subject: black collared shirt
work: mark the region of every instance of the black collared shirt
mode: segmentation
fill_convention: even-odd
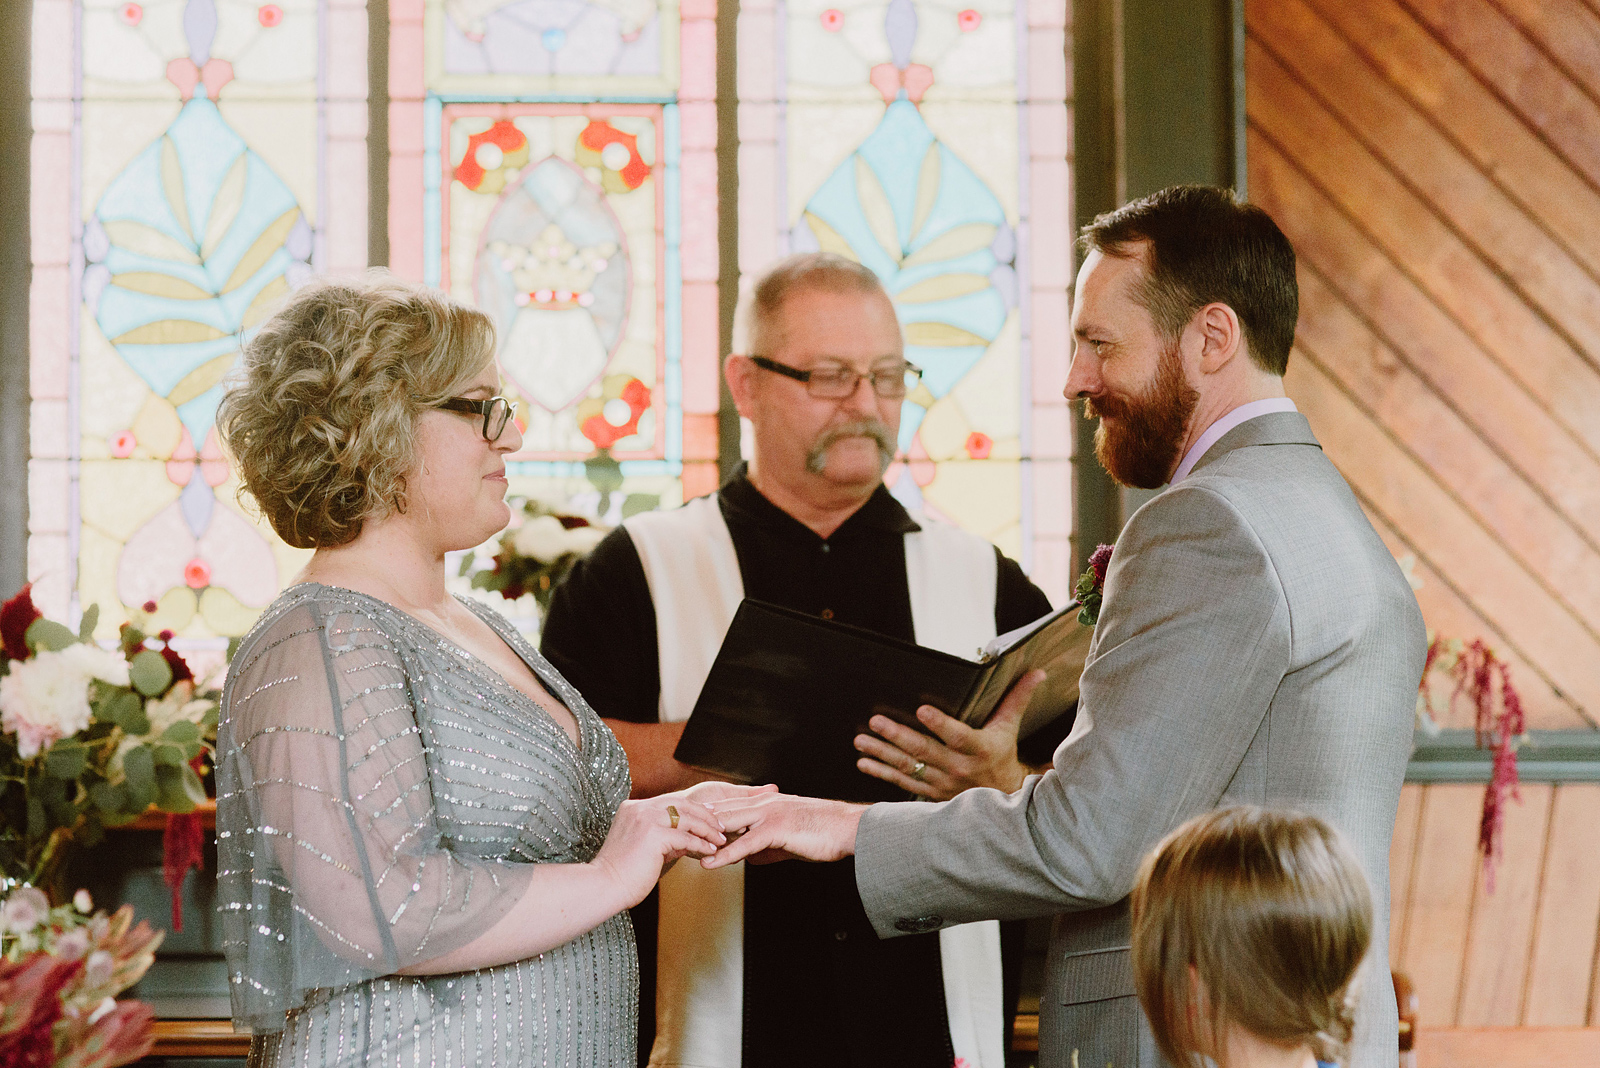
[[[746,869],[745,1006],[745,1064],[752,1066],[844,1065],[946,1068],[952,1063],[936,934],[879,941],[866,918],[855,889],[853,860],[828,865],[782,864]],[[914,640],[903,536],[921,528],[883,486],[826,540],[767,500],[741,472],[720,489],[718,500],[738,558],[746,596],[908,640]],[[544,628],[541,650],[603,717],[638,722],[657,722],[660,684],[654,607],[640,557],[625,530],[610,533],[555,592]],[[1010,559],[998,553],[995,628],[1003,634],[1050,611],[1049,601]],[[641,1065],[653,1038],[656,919],[654,895],[634,911],[641,961]],[[1021,930],[1006,931],[1007,1012],[1015,1008]],[[1039,742],[1059,741],[1071,720],[1062,723]]]

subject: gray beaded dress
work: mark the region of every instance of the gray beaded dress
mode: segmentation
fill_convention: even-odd
[[[556,1066],[620,1068],[635,1061],[638,975],[633,932],[625,911],[559,948],[511,964],[451,975],[404,977],[395,972],[463,946],[493,926],[522,897],[536,863],[586,862],[597,853],[631,785],[625,755],[614,736],[577,693],[503,618],[473,602],[465,602],[513,648],[578,721],[579,747],[546,712],[484,664],[412,617],[362,593],[309,583],[291,587],[270,606],[236,651],[224,695],[217,756],[219,891],[235,1024],[252,1028],[251,1065]]]

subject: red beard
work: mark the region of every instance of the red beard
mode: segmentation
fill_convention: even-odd
[[[1085,414],[1102,419],[1095,436],[1096,457],[1117,482],[1125,486],[1152,489],[1163,486],[1176,468],[1186,429],[1200,396],[1186,381],[1176,343],[1164,351],[1153,380],[1145,391],[1131,400],[1108,393],[1085,400]]]

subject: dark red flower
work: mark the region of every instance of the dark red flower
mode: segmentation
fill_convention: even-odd
[[[173,930],[182,932],[181,888],[188,871],[201,866],[203,858],[204,830],[198,813],[169,814],[163,838],[163,876],[171,894]]]
[[[1095,589],[1103,588],[1115,546],[1101,543],[1091,555],[1088,562],[1095,574]]]
[[[195,677],[191,669],[182,655],[172,648],[169,639],[163,638],[169,641],[161,650],[161,655],[166,661],[172,673],[172,682],[192,681]],[[165,631],[162,635],[170,635],[171,631]]]
[[[3,649],[6,657],[17,660],[25,660],[32,654],[26,643],[25,636],[28,629],[41,615],[31,600],[31,582],[22,588],[14,597],[0,606],[0,636],[3,640]]]

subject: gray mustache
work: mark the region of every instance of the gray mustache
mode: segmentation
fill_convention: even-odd
[[[823,433],[808,451],[806,465],[808,471],[813,474],[821,474],[826,468],[828,451],[832,445],[845,438],[863,436],[872,438],[879,448],[882,468],[886,469],[895,456],[896,441],[888,426],[880,420],[865,419],[833,427]]]

